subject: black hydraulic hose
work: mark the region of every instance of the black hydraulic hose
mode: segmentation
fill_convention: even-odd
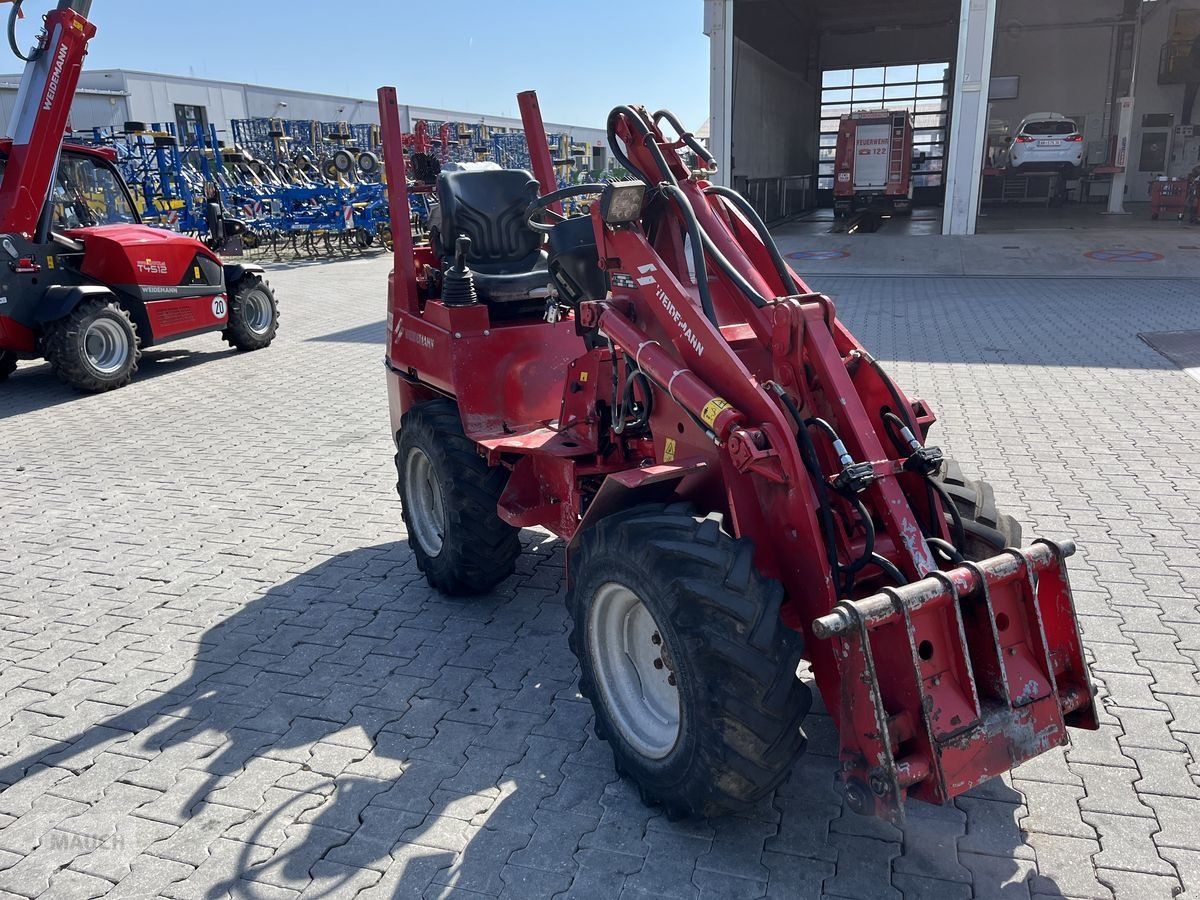
[[[939,538],[933,537],[928,537],[927,542],[930,547],[939,551],[953,564],[961,564],[964,560],[963,556],[954,545],[949,542]]]
[[[794,293],[797,287],[790,271],[778,247],[762,219],[752,205],[738,192],[720,185],[712,185],[704,190],[704,194],[718,196],[733,204],[747,219],[762,241],[770,257],[783,286],[786,296]]]
[[[897,585],[904,585],[908,583],[906,578],[896,566],[884,557],[878,554],[873,554],[870,562],[883,570]]]
[[[894,425],[904,430],[909,426],[897,415],[889,411],[885,411],[882,416],[889,437],[895,446],[906,458],[912,453],[913,449],[903,437],[902,433],[893,430]]]
[[[677,117],[668,109],[660,109],[652,114],[652,119],[657,126],[660,119],[666,119],[676,132],[681,140],[701,159],[705,162],[710,169],[714,171],[718,168],[715,158],[710,151],[697,141],[693,133],[684,128]]]
[[[619,164],[647,184],[655,184],[663,180],[674,185],[678,183],[650,130],[637,112],[627,105],[616,106],[610,113],[607,122],[607,134],[613,154]],[[637,136],[649,150],[660,170],[659,178],[650,178],[633,164],[620,148],[616,133],[616,123],[622,116],[626,118],[631,128],[637,132]]]
[[[925,478],[927,489],[937,493],[945,510],[951,515],[952,529],[956,549],[961,551],[965,545],[965,527],[959,510],[941,484],[934,477],[927,475]],[[902,453],[907,455],[913,453],[913,448],[909,446],[901,434],[897,434],[893,429],[897,426],[903,429],[907,427],[901,418],[892,412],[884,412],[883,417],[886,431],[893,442]],[[930,496],[929,500],[930,516],[930,535],[938,530],[934,515],[934,505]]]
[[[753,305],[760,309],[768,306],[770,301],[761,295],[729,261],[720,251],[705,232],[701,232],[704,250],[718,267]]]
[[[640,429],[649,424],[649,419],[653,409],[653,395],[649,378],[641,370],[634,368],[630,373],[625,382],[622,398],[622,416],[626,415],[626,410],[633,410],[636,404],[636,397],[634,393],[634,385],[640,381],[644,398],[641,410],[635,420],[623,426],[623,430],[629,428]]]
[[[675,202],[681,213],[691,241],[692,248],[693,264],[702,308],[705,315],[714,327],[720,326],[716,315],[711,293],[704,250],[706,237],[702,232],[697,218],[685,193],[676,184],[664,183],[659,186],[661,191],[671,197]]]
[[[901,396],[897,387],[876,359],[864,351],[863,355],[877,375],[882,380],[896,407],[896,414],[903,414],[903,422],[915,435],[917,431],[915,423],[911,417],[911,409]]]
[[[806,420],[804,425],[818,428],[826,433],[832,442],[840,442],[840,438],[831,424],[827,421],[820,418],[814,417]]]
[[[19,48],[16,38],[16,25],[24,0],[12,0],[12,6],[9,13],[7,30],[10,47],[15,56],[25,62],[32,62],[38,59],[45,51],[45,45],[40,43],[29,55],[25,55]]]
[[[860,497],[851,492],[843,491],[841,495],[854,506],[864,531],[864,549],[859,558],[843,569],[849,577],[847,588],[847,594],[853,583],[852,576],[869,564],[875,554],[876,532],[873,521]]]
[[[837,556],[836,537],[828,493],[828,487],[822,475],[816,451],[805,425],[804,420],[795,404],[782,390],[778,388],[775,392],[797,425],[797,437],[805,467],[813,481],[818,498],[818,515],[825,538],[827,560],[833,571],[839,571],[841,566]]]
[[[864,532],[865,544],[863,553],[849,565],[842,567],[842,571],[847,574],[846,591],[848,593],[853,584],[853,574],[865,567],[870,562],[875,549],[876,535],[874,524],[865,506],[857,494],[850,490],[838,490],[838,494],[854,506]],[[805,426],[817,428],[826,434],[832,445],[835,453],[843,465],[849,464],[844,461],[850,459],[849,454],[833,426],[826,420],[814,417],[805,421]]]
[[[938,495],[941,500],[943,508],[950,513],[955,547],[961,551],[965,546],[966,535],[964,522],[957,506],[941,484],[935,478],[927,477],[926,481]]]
[[[709,293],[702,254],[707,253],[714,263],[756,307],[763,308],[769,304],[718,249],[706,233],[701,230],[695,213],[677,181],[652,134],[638,114],[628,106],[617,106],[610,113],[607,126],[609,142],[617,162],[647,184],[658,184],[660,190],[672,196],[684,217],[693,246],[694,266],[698,282],[703,282],[701,294]],[[652,180],[632,163],[620,148],[615,129],[616,123],[621,116],[625,116],[655,158],[660,169],[661,179]],[[706,315],[716,324],[715,314],[706,309]]]

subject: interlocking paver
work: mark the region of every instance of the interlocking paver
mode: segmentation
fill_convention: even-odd
[[[147,353],[141,378],[115,394],[79,398],[27,363],[0,392],[0,508],[6,513],[0,576],[0,786],[0,870],[26,895],[48,882],[48,896],[290,897],[551,896],[947,897],[1158,897],[1181,887],[1200,895],[1196,818],[1200,795],[1200,440],[1193,429],[1200,388],[1138,342],[1137,332],[1200,328],[1192,283],[822,278],[850,326],[906,387],[942,413],[935,439],[970,472],[993,478],[1000,503],[1022,519],[1028,536],[1075,536],[1082,552],[1070,562],[1086,643],[1107,699],[1100,732],[1074,732],[1071,748],[1047,754],[940,811],[914,806],[904,831],[850,816],[835,782],[837,737],[827,714],[809,718],[809,755],[775,794],[737,817],[711,823],[670,822],[615,774],[608,746],[595,738],[566,641],[562,544],[528,531],[517,577],[475,601],[445,600],[429,590],[414,568],[400,524],[384,407],[376,390],[383,327],[379,296],[387,260],[274,270],[286,329],[266,353],[230,354],[209,336]],[[317,391],[297,370],[326,372]],[[106,434],[106,454],[95,454],[95,434]]]

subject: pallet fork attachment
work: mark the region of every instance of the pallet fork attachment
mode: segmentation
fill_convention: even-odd
[[[1074,544],[1038,541],[1031,547],[951,570],[856,601],[844,601],[812,624],[815,637],[833,643],[841,687],[840,756],[848,803],[855,811],[901,822],[905,795],[941,804],[1022,762],[1067,742],[1066,725],[1093,730],[1098,727],[1064,559],[1075,552]],[[947,626],[939,641],[918,640],[913,618],[941,612]]]

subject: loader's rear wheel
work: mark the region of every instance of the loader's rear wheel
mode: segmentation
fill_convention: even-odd
[[[239,351],[251,351],[264,348],[270,345],[277,333],[279,316],[277,303],[269,284],[258,276],[244,276],[237,284],[230,299],[227,325],[222,334],[223,339]]]
[[[43,340],[44,356],[60,379],[78,390],[86,392],[101,392],[128,385],[136,369],[141,353],[135,327],[128,313],[114,301],[99,298],[81,303],[66,316],[48,327]]]
[[[760,575],[753,565],[753,543],[726,535],[717,516],[698,518],[685,505],[649,505],[610,515],[582,534],[573,557],[568,607],[574,623],[569,643],[581,666],[580,686],[595,710],[597,735],[610,743],[618,772],[634,780],[644,802],[662,804],[670,816],[705,815],[750,807],[784,779],[807,741],[800,725],[812,702],[809,688],[795,675],[803,652],[803,638],[779,621],[782,585]]]
[[[1022,546],[1022,527],[1013,517],[999,512],[996,505],[994,491],[987,481],[967,479],[958,464],[948,459],[938,480],[957,508],[962,519],[965,536],[964,555],[968,560],[977,561],[997,555],[1006,548]],[[953,518],[947,513],[947,523]]]
[[[450,400],[434,400],[410,409],[402,419],[396,461],[403,518],[418,567],[433,588],[450,595],[472,595],[486,592],[512,574],[521,549],[517,529],[500,519],[496,507],[509,477],[505,468],[489,466],[464,433],[456,405]]]
[[[0,382],[4,381],[14,372],[17,367],[17,358],[16,354],[10,351],[0,351]]]

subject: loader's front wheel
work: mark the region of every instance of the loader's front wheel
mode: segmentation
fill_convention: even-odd
[[[998,555],[1005,549],[1023,546],[1021,525],[1011,516],[999,512],[995,500],[994,490],[987,481],[968,479],[955,461],[947,460],[941,473],[937,479],[956,507],[962,520],[964,533],[963,555],[967,560],[978,561]],[[947,523],[953,527],[953,519],[947,511]]]
[[[482,594],[512,574],[521,549],[517,529],[500,519],[496,507],[509,475],[505,468],[489,466],[464,433],[456,405],[451,400],[435,400],[411,408],[402,419],[396,461],[403,518],[418,567],[433,588],[450,595]]]
[[[811,704],[809,688],[796,677],[804,639],[779,621],[782,585],[761,575],[754,567],[752,542],[729,537],[717,516],[698,518],[684,505],[649,505],[609,516],[581,535],[572,559],[568,607],[574,623],[569,643],[581,666],[581,690],[594,706],[597,735],[611,744],[617,771],[635,781],[644,802],[662,804],[671,816],[702,815],[749,808],[784,779],[807,741],[800,725]]]

